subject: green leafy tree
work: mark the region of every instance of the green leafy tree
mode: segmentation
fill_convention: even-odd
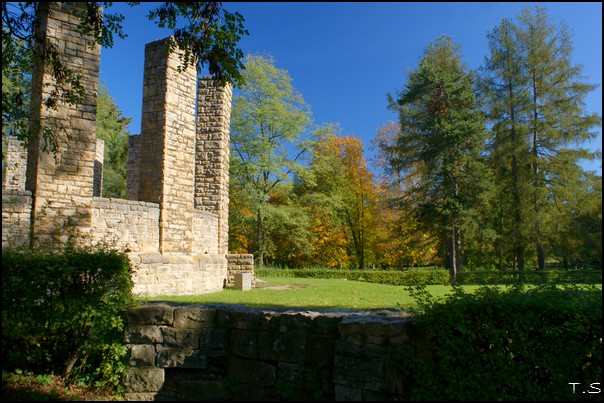
[[[484,115],[479,109],[474,90],[474,76],[467,72],[460,56],[461,50],[449,37],[441,36],[427,47],[417,69],[410,72],[408,80],[396,101],[390,96],[391,108],[398,111],[402,137],[397,142],[397,154],[394,163],[406,175],[416,175],[413,185],[414,201],[414,210],[427,230],[439,237],[441,253],[454,280],[463,268],[462,254],[464,237],[470,236],[479,214],[482,198],[489,184],[484,182],[489,178],[481,153],[486,137]]]
[[[372,148],[375,152],[376,158],[371,162],[375,165],[378,178],[380,227],[383,232],[383,236],[379,243],[379,249],[381,253],[381,263],[387,267],[395,267],[400,269],[423,264],[437,264],[435,237],[421,228],[418,218],[412,214],[414,202],[413,185],[415,178],[411,170],[407,170],[408,175],[404,175],[397,165],[397,143],[401,137],[401,126],[391,120],[378,129],[377,137],[372,140]],[[422,169],[413,169],[413,172],[420,172]]]
[[[312,123],[311,113],[302,96],[292,86],[291,79],[286,71],[275,67],[273,58],[256,55],[249,55],[246,59],[243,75],[244,81],[239,93],[233,97],[231,124],[231,154],[230,169],[231,185],[245,192],[252,202],[256,218],[254,252],[258,265],[263,266],[268,244],[267,226],[265,221],[267,204],[272,190],[278,185],[290,182],[292,176],[300,167],[300,162],[313,143],[313,135],[320,135],[320,130],[306,135]]]
[[[19,128],[15,132],[19,139],[27,141],[40,135],[49,146],[46,151],[56,151],[58,134],[44,122],[40,122],[37,130],[30,131],[27,126],[27,87],[4,87],[4,76],[14,76],[14,70],[28,75],[31,71],[31,61],[36,60],[50,67],[49,72],[55,82],[55,88],[43,101],[46,107],[55,110],[63,103],[74,105],[83,100],[84,90],[80,82],[81,73],[65,64],[56,45],[46,40],[40,27],[40,17],[52,11],[52,2],[2,2],[2,60],[3,82],[2,96],[3,116],[3,135],[6,126]],[[243,18],[239,13],[226,11],[219,2],[166,2],[149,12],[148,18],[162,28],[173,29],[173,35],[169,43],[170,49],[180,49],[182,67],[196,66],[199,71],[207,67],[211,75],[221,82],[240,83],[243,54],[237,46],[238,41],[248,33],[243,26]],[[93,36],[97,43],[104,47],[113,47],[115,34],[121,39],[127,35],[122,31],[123,14],[103,12],[103,8],[111,8],[112,2],[78,2],[80,9],[80,33]],[[141,2],[129,2],[128,6],[137,6]]]
[[[111,98],[106,88],[100,85],[97,101],[97,120],[96,137],[104,141],[103,188],[102,193],[104,197],[126,198],[126,190],[128,147],[128,140],[129,134],[127,127],[131,119],[123,116],[121,111],[116,104],[114,99]]]
[[[361,270],[376,260],[370,246],[376,235],[375,222],[377,215],[377,190],[373,174],[368,168],[363,153],[363,145],[359,138],[351,136],[340,136],[332,135],[324,138],[315,145],[309,169],[304,177],[303,204],[311,206],[317,221],[315,225],[316,239],[320,240],[327,234],[333,240],[342,239],[346,241],[323,243],[321,250],[328,256],[337,256],[339,247],[346,246],[348,258],[344,261],[350,262]],[[328,251],[324,249],[328,246],[335,249]],[[340,264],[345,262],[340,260]]]

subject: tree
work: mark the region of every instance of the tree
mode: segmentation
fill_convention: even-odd
[[[489,120],[493,123],[490,133],[489,161],[496,175],[498,187],[497,204],[497,227],[501,240],[497,246],[499,258],[499,267],[503,270],[506,253],[510,247],[513,255],[513,265],[517,267],[523,277],[525,254],[527,239],[527,217],[528,202],[526,198],[527,190],[526,184],[530,175],[530,168],[526,156],[529,146],[526,138],[527,128],[526,110],[528,106],[527,81],[522,68],[523,46],[519,38],[520,33],[518,28],[511,20],[505,19],[488,35],[490,52],[490,57],[486,59],[485,74],[482,89]]]
[[[129,134],[127,127],[131,119],[123,116],[121,111],[116,104],[113,98],[111,98],[106,88],[101,85],[99,88],[99,92],[97,100],[97,120],[96,137],[104,141],[103,188],[102,193],[104,197],[125,198],[126,194],[127,165],[128,153],[128,140]]]
[[[571,63],[572,46],[569,33],[563,24],[555,25],[550,22],[544,8],[536,7],[534,15],[527,6],[514,22],[506,19],[489,34],[490,55],[485,66],[484,94],[492,127],[491,134],[490,161],[497,170],[497,182],[500,186],[500,227],[503,243],[512,245],[514,258],[522,275],[527,245],[535,252],[538,269],[544,270],[547,250],[553,251],[561,223],[567,221],[571,212],[567,207],[574,204],[568,196],[570,188],[578,191],[583,187],[584,175],[579,165],[581,158],[592,159],[598,155],[581,147],[582,142],[594,137],[593,128],[601,126],[601,117],[595,114],[585,114],[583,98],[596,87],[584,82],[581,75],[582,67]]]
[[[390,107],[398,112],[402,135],[397,142],[397,156],[395,164],[405,175],[416,175],[417,180],[413,185],[414,209],[426,231],[438,235],[442,254],[454,280],[462,269],[462,249],[464,230],[475,227],[474,222],[478,219],[477,206],[488,184],[484,182],[488,177],[481,153],[486,136],[483,113],[479,110],[474,91],[473,75],[466,72],[460,56],[460,48],[449,37],[441,36],[427,47],[417,69],[411,72],[407,82],[396,101],[389,95]]]
[[[400,269],[407,267],[430,263],[435,264],[437,260],[434,237],[423,230],[417,218],[412,211],[414,199],[413,191],[413,183],[418,179],[412,173],[422,171],[418,169],[408,170],[406,177],[397,166],[397,142],[401,136],[401,126],[391,121],[379,128],[376,138],[372,140],[372,148],[376,153],[376,158],[372,161],[376,166],[376,170],[379,174],[377,183],[379,206],[378,210],[380,227],[383,233],[377,249],[381,251],[381,262],[388,267],[396,267]]]
[[[242,35],[248,34],[243,25],[243,17],[238,13],[230,13],[222,7],[222,3],[212,2],[166,2],[148,13],[148,18],[161,27],[175,30],[168,44],[172,50],[179,49],[183,68],[189,65],[196,66],[199,72],[205,67],[220,82],[240,83],[243,54],[236,46]],[[43,101],[46,107],[56,110],[60,102],[72,105],[77,104],[84,96],[79,72],[66,66],[56,45],[47,41],[40,28],[40,17],[52,11],[52,2],[2,2],[2,60],[3,84],[5,75],[14,75],[13,69],[26,74],[31,71],[30,64],[34,58],[49,66],[50,74],[55,82],[55,90]],[[26,88],[7,88],[3,85],[2,94],[3,118],[3,135],[6,126],[17,127],[15,133],[18,138],[27,142],[33,136],[41,136],[49,146],[45,151],[56,151],[58,135],[47,126],[41,125],[39,132],[31,133],[27,127]],[[91,35],[100,46],[109,47],[113,46],[114,34],[121,38],[126,36],[122,30],[123,14],[103,13],[102,6],[109,9],[111,2],[83,2],[77,3],[82,11],[79,15],[81,19],[80,30],[83,35]],[[180,29],[178,23],[183,19],[189,23]],[[128,6],[136,6],[141,2],[130,2]]]
[[[315,137],[321,137],[321,129],[305,136],[311,125],[311,113],[302,96],[291,86],[291,80],[286,71],[275,67],[273,58],[250,54],[246,59],[243,77],[245,81],[238,94],[233,97],[231,125],[231,160],[230,168],[231,186],[235,186],[246,192],[252,201],[256,218],[256,236],[254,252],[258,266],[263,267],[267,244],[266,208],[271,192],[277,185],[291,181],[291,177],[300,167],[299,162],[312,146]]]
[[[368,168],[363,155],[363,145],[360,139],[352,136],[339,136],[331,135],[324,138],[315,145],[309,169],[304,179],[305,205],[312,205],[318,221],[314,226],[317,233],[316,239],[320,241],[321,249],[332,256],[338,256],[342,246],[346,246],[349,256],[360,270],[366,267],[369,247],[375,232],[373,228],[377,214],[377,196],[373,174]],[[325,251],[326,246],[331,246],[333,250]],[[338,264],[342,264],[343,260],[339,258]],[[331,239],[327,242],[327,233]]]
[[[545,8],[535,7],[535,15],[526,7],[519,16],[522,32],[522,40],[526,49],[525,72],[529,84],[528,93],[530,97],[529,116],[529,132],[531,144],[532,192],[534,239],[537,255],[538,269],[543,270],[545,266],[545,255],[541,228],[544,212],[551,194],[556,192],[557,188],[567,186],[568,174],[573,171],[572,165],[578,165],[580,158],[594,158],[594,154],[585,149],[578,147],[572,149],[568,146],[595,137],[591,129],[601,125],[601,117],[596,114],[586,115],[583,110],[584,97],[597,86],[581,82],[582,66],[572,64],[571,58],[572,48],[570,36],[564,25],[556,26],[549,22]]]

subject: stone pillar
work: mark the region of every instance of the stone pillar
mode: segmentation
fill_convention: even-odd
[[[198,83],[198,110],[195,178],[196,182],[195,195],[195,207],[218,215],[218,254],[224,255],[228,253],[228,217],[229,195],[229,157],[230,123],[232,89],[231,85],[219,86],[213,79],[206,77],[201,77]]]
[[[140,161],[139,200],[160,204],[160,252],[191,253],[192,229],[192,216],[195,182],[195,118],[196,96],[196,68],[191,66],[179,73],[180,57],[175,53],[169,54],[166,39],[146,44],[143,90],[142,124],[140,138]]]
[[[96,145],[96,108],[100,62],[100,47],[90,35],[83,37],[77,28],[81,20],[78,15],[83,12],[83,3],[50,3],[50,11],[39,16],[41,31],[49,43],[55,44],[62,60],[67,67],[79,73],[84,91],[83,101],[72,105],[59,102],[56,110],[45,106],[45,101],[56,87],[50,73],[50,64],[41,60],[35,61],[32,76],[32,87],[30,128],[35,131],[40,127],[51,129],[58,142],[58,150],[55,154],[44,151],[46,141],[40,136],[29,143],[26,188],[33,193],[32,231],[34,244],[67,240],[67,232],[91,225],[90,207],[81,198],[90,198],[93,193],[94,166]]]
[[[140,160],[140,135],[131,135],[128,139],[127,178],[126,200],[139,200]]]
[[[21,141],[13,137],[8,137],[7,141],[7,145],[4,176],[2,189],[11,190],[24,191],[25,189],[26,170],[27,162],[27,150]]]

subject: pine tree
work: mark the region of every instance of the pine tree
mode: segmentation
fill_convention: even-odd
[[[442,36],[428,46],[418,68],[410,73],[408,81],[395,103],[391,97],[391,107],[398,111],[401,128],[401,137],[398,142],[398,159],[396,163],[407,175],[414,174],[418,176],[414,188],[416,210],[422,222],[430,232],[438,235],[441,241],[441,250],[454,281],[463,268],[462,256],[464,231],[472,226],[472,222],[477,217],[475,207],[486,187],[483,180],[488,177],[484,163],[480,154],[486,137],[486,128],[484,124],[484,114],[479,110],[474,90],[473,75],[467,72],[461,60],[461,48],[448,37]]]

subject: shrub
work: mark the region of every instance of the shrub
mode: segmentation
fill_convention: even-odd
[[[602,374],[602,291],[594,286],[568,286],[542,285],[526,287],[517,286],[504,289],[482,286],[475,294],[466,294],[461,287],[454,287],[454,292],[442,300],[435,300],[421,286],[411,290],[422,310],[417,320],[418,328],[425,332],[430,344],[428,358],[409,354],[397,357],[404,363],[400,367],[411,384],[411,400],[551,400],[601,399],[601,394],[596,394]],[[596,389],[590,388],[591,383],[598,383]],[[574,393],[572,383],[578,384]]]
[[[404,271],[378,270],[348,270],[317,268],[307,269],[293,269],[257,268],[254,274],[259,277],[268,276],[272,277],[303,278],[347,279],[354,281],[363,281],[367,282],[402,286],[440,284],[444,285],[449,284],[449,276],[448,271],[441,269],[434,270],[422,269],[412,269]]]
[[[90,385],[118,387],[120,375],[125,369],[126,350],[123,344],[123,320],[126,310],[133,304],[130,260],[125,254],[102,247],[90,248],[69,247],[61,253],[42,249],[2,249],[2,360],[3,370],[11,371],[17,368],[42,373],[57,373],[74,376]]]
[[[528,284],[546,284],[550,283],[565,284],[602,284],[602,270],[594,270],[590,269],[580,270],[569,270],[549,269],[544,271],[530,270],[526,270],[524,274],[524,282]],[[460,273],[458,280],[458,284],[515,284],[520,283],[519,272],[511,270],[507,271],[476,269],[472,270],[466,269]]]

